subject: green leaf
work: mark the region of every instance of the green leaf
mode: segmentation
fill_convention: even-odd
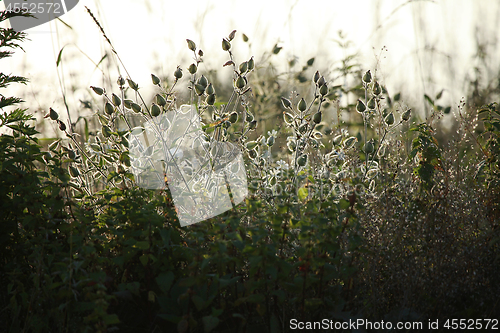
[[[208,333],[218,326],[220,320],[216,317],[210,315],[202,318],[204,330],[205,333]]]
[[[298,190],[298,196],[300,200],[304,200],[308,197],[309,193],[308,189],[303,187]]]
[[[424,94],[424,98],[433,106],[434,106],[434,101],[426,94]]]
[[[173,272],[171,271],[167,271],[169,272],[163,272],[158,275],[155,280],[158,285],[162,291],[166,294],[170,289],[174,280],[175,277]]]
[[[340,199],[339,202],[339,208],[342,210],[346,209],[350,207],[350,204],[348,200],[344,199]]]
[[[63,46],[59,52],[56,63],[56,67],[58,67],[61,61],[62,57],[62,53],[66,45],[64,46]]]
[[[135,244],[133,247],[138,248],[142,250],[145,250],[149,248],[149,242],[147,241],[140,241],[136,243]]]

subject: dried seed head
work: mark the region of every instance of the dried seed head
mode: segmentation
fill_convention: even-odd
[[[201,57],[203,57],[204,53],[201,49],[199,50],[198,51],[198,55]]]
[[[51,108],[49,108],[49,115],[52,120],[57,120],[59,117],[58,113],[54,110]]]
[[[61,131],[65,131],[66,130],[66,126],[65,123],[59,120],[57,120],[58,122],[59,128]]]

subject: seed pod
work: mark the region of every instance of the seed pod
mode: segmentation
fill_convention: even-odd
[[[195,84],[195,91],[198,96],[200,96],[204,94],[205,88],[203,85],[199,84]]]
[[[268,136],[267,142],[266,142],[269,147],[273,146],[275,142],[275,138],[274,136],[270,136],[269,138]]]
[[[238,117],[238,115],[236,111],[233,111],[229,116],[228,120],[229,120],[230,123],[235,123],[237,121]]]
[[[59,128],[61,131],[65,131],[66,130],[66,126],[65,123],[59,120],[58,121]]]
[[[117,172],[120,174],[125,174],[125,172],[126,172],[124,167],[120,164],[119,166],[118,164]]]
[[[156,96],[156,101],[158,105],[163,107],[164,106],[166,105],[166,101],[164,97],[162,95],[158,94]]]
[[[105,107],[105,111],[108,115],[112,115],[114,111],[114,108],[112,104],[108,102],[106,102]]]
[[[251,112],[246,112],[246,122],[250,122],[254,120],[254,118],[253,114],[249,113]]]
[[[206,93],[209,95],[215,94],[215,90],[212,83],[210,83],[206,88]]]
[[[321,86],[319,91],[322,96],[323,96],[327,95],[328,91],[328,87],[326,83]]]
[[[69,167],[69,172],[71,176],[71,177],[75,178],[79,176],[80,174],[79,170],[76,168],[72,166]]]
[[[74,151],[70,149],[69,151],[68,149],[68,157],[73,160],[76,159],[76,155],[75,151]]]
[[[250,122],[249,125],[249,129],[252,130],[256,128],[257,124],[257,120],[254,120]]]
[[[208,83],[208,82],[207,78],[203,75],[198,79],[198,84],[202,85],[205,89],[207,87]]]
[[[223,38],[222,43],[222,48],[224,51],[228,51],[231,47],[231,45],[229,41],[227,39]]]
[[[322,76],[321,76],[316,83],[317,83],[317,86],[320,87],[326,83],[326,81],[324,77]]]
[[[366,110],[366,106],[365,106],[364,102],[359,99],[358,99],[356,107],[357,112],[361,113],[365,111]]]
[[[408,121],[410,119],[411,115],[411,109],[407,109],[403,114],[402,116],[402,120],[404,121]]]
[[[246,62],[241,63],[239,67],[240,73],[242,74],[246,72],[247,72],[248,68],[248,62],[244,61]]]
[[[384,120],[386,123],[386,124],[390,126],[390,125],[394,124],[394,117],[393,113],[389,113],[385,118]]]
[[[290,100],[286,98],[282,97],[281,96],[281,100],[284,107],[288,109],[292,109],[292,104]]]
[[[196,45],[192,40],[188,39],[186,39],[188,46],[189,49],[194,52],[195,50],[196,52]]]
[[[373,143],[369,141],[367,142],[366,143],[366,144],[364,148],[365,152],[365,153],[369,154],[373,153],[374,149]]]
[[[132,102],[131,105],[132,110],[137,113],[141,112],[142,110],[141,106],[138,104],[134,102]]]
[[[126,99],[123,101],[124,103],[125,108],[130,109],[132,108],[132,105],[133,101],[128,99]]]
[[[112,96],[112,101],[114,105],[118,107],[119,106],[121,105],[121,101],[120,97],[113,93]]]
[[[110,137],[112,133],[109,127],[105,125],[102,128],[102,133],[105,138],[106,138]]]
[[[210,94],[209,96],[208,94],[206,101],[208,105],[214,105],[216,99],[216,95],[214,94]]]
[[[233,30],[228,36],[229,41],[233,40],[235,36],[236,30]]]
[[[321,122],[322,118],[322,113],[323,112],[319,111],[317,112],[313,115],[313,119],[314,123],[319,124]]]
[[[290,151],[294,152],[296,148],[296,142],[291,140],[287,142],[287,146]]]
[[[371,73],[369,69],[363,76],[362,79],[364,83],[370,83],[372,79]]]
[[[297,165],[301,167],[305,166],[307,162],[307,155],[305,154],[301,155],[297,160]]]
[[[344,141],[344,147],[345,149],[349,149],[352,148],[357,141],[357,138],[352,136],[350,137]]]
[[[307,106],[306,101],[305,102],[304,98],[300,98],[302,99],[299,101],[297,106],[298,110],[302,112],[306,110]]]
[[[90,86],[90,87],[96,94],[101,95],[104,93],[104,89],[103,89],[99,87]]]
[[[333,142],[334,145],[339,145],[341,143],[342,139],[342,135],[336,135],[338,136],[334,137]]]
[[[377,96],[381,94],[382,91],[380,86],[378,82],[376,80],[373,87],[373,94]]]
[[[254,69],[255,65],[253,57],[253,55],[250,60],[248,62],[248,71],[250,71]]]
[[[368,109],[373,110],[374,110],[376,105],[375,100],[373,97],[368,101],[367,105]]]
[[[298,129],[299,133],[303,134],[306,133],[307,130],[309,126],[310,125],[306,122],[304,122],[304,123],[300,125]]]
[[[133,81],[134,80],[128,79],[127,80],[127,81],[129,85],[132,90],[137,91],[139,88],[138,84]]]
[[[156,117],[160,115],[161,111],[160,107],[157,104],[153,103],[151,107],[151,115],[154,117]]]
[[[120,75],[117,80],[117,84],[121,87],[125,85],[125,79]]]
[[[242,38],[244,42],[248,42],[249,40],[248,36],[244,34],[242,34]]]
[[[49,115],[52,120],[57,120],[59,117],[58,113],[54,110],[51,108],[49,108]]]
[[[378,157],[382,157],[384,156],[386,151],[386,147],[385,145],[381,145],[379,148],[377,155]]]
[[[240,76],[239,75],[237,79],[236,79],[234,84],[236,88],[241,90],[242,89],[245,87],[246,83],[244,77]]]
[[[176,67],[178,68],[174,71],[174,76],[177,80],[178,79],[182,78],[183,75],[182,70],[180,67]]]
[[[188,70],[190,73],[191,74],[195,74],[197,72],[197,68],[196,64],[192,63],[188,68]]]
[[[156,75],[152,74],[151,75],[153,84],[155,85],[159,85],[161,81],[160,80]]]
[[[320,74],[319,71],[316,71],[313,77],[313,82],[316,83],[317,83],[320,78]]]

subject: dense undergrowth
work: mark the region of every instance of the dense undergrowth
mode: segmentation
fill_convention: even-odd
[[[128,77],[105,89],[92,86],[100,126],[76,133],[73,124],[63,122],[57,110],[48,110],[47,121],[56,122],[63,136],[45,149],[40,146],[28,111],[9,108],[22,100],[1,96],[1,126],[11,130],[0,137],[0,266],[0,330],[10,332],[284,332],[290,330],[290,320],[308,321],[329,319],[340,322],[358,318],[391,321],[422,321],[453,318],[498,318],[500,214],[500,110],[495,102],[476,109],[462,101],[454,111],[458,129],[445,143],[438,141],[438,117],[451,110],[437,106],[435,99],[427,97],[433,110],[432,116],[422,122],[408,109],[401,109],[398,96],[391,97],[372,71],[362,72],[349,64],[334,71],[359,80],[355,87],[335,86],[318,72],[312,73],[313,58],[291,78],[298,91],[284,93],[264,64],[255,64],[253,58],[238,64],[231,51],[235,33],[223,39],[222,48],[228,55],[227,67],[233,71],[233,89],[220,93],[197,68],[204,55],[191,40],[187,40],[195,62],[184,70],[178,68],[170,81],[151,76],[158,93],[149,103],[140,95],[140,85]],[[245,202],[210,220],[181,228],[169,189],[147,190],[136,186],[129,149],[130,133],[138,130],[126,121],[133,115],[147,120],[166,112],[176,112],[182,96],[200,112],[209,144],[220,141],[235,142],[244,153],[250,193]],[[17,48],[25,35],[8,29],[1,29],[1,47]],[[0,86],[26,82],[24,78],[1,74]],[[359,100],[341,107],[339,97],[350,94]],[[175,92],[176,83],[185,79],[188,95]],[[351,124],[342,124],[341,113],[349,114]],[[281,51],[276,46],[269,55]],[[0,22],[9,17],[3,12]]]

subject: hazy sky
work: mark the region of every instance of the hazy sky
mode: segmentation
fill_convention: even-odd
[[[470,73],[475,64],[471,62],[476,49],[475,35],[492,45],[497,42],[500,25],[500,2],[492,0],[446,0],[424,1],[384,0],[363,1],[313,0],[190,1],[132,0],[81,0],[77,6],[62,18],[72,29],[59,22],[55,21],[27,30],[29,40],[22,45],[27,53],[17,52],[14,57],[0,62],[1,70],[28,77],[31,82],[24,91],[28,106],[32,109],[62,108],[62,89],[66,90],[71,108],[79,108],[78,99],[84,99],[89,93],[88,86],[101,84],[104,76],[94,67],[108,48],[97,28],[85,10],[88,6],[100,20],[131,75],[142,86],[150,86],[150,72],[170,75],[178,64],[185,69],[191,62],[191,55],[186,46],[185,38],[193,39],[205,52],[205,69],[220,69],[227,56],[220,48],[221,39],[235,28],[238,32],[234,45],[237,61],[244,61],[253,55],[258,60],[277,43],[284,48],[279,56],[284,64],[296,55],[301,66],[309,58],[316,57],[315,66],[319,69],[330,70],[343,55],[334,42],[340,29],[353,43],[352,51],[359,51],[359,60],[365,70],[378,68],[379,79],[393,92],[403,90],[403,97],[413,102],[421,100],[423,92],[434,95],[445,87],[444,97],[452,105],[457,105],[464,93],[463,78]],[[241,32],[250,37],[251,49],[241,41]],[[56,59],[63,46],[62,65],[56,68]],[[500,59],[499,47],[489,49],[497,53],[496,59]],[[384,45],[388,50],[380,51]]]

